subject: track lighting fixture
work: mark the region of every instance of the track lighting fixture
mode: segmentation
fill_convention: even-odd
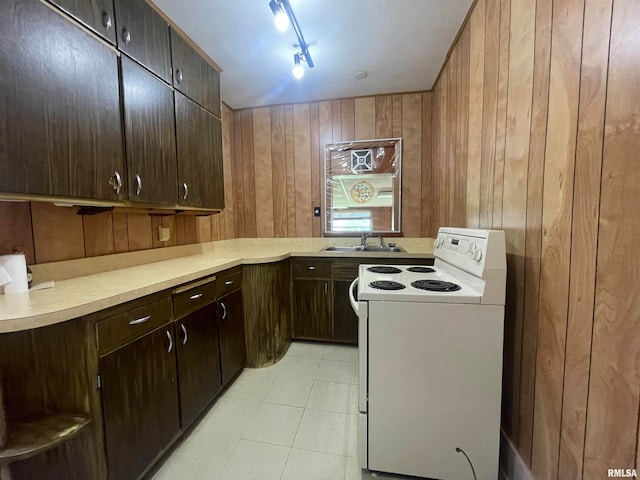
[[[281,31],[286,30],[290,22],[297,36],[300,52],[294,55],[294,66],[292,70],[293,75],[298,79],[302,78],[304,74],[304,69],[300,62],[304,60],[309,68],[313,68],[315,66],[308,49],[308,45],[305,41],[301,30],[294,13],[289,3],[289,0],[270,0],[269,5],[271,10],[274,15],[277,28]]]
[[[301,64],[301,54],[297,53],[295,54],[294,55],[294,68],[293,66],[292,72],[293,76],[297,79],[301,79],[304,75],[304,69]]]
[[[276,0],[272,0],[268,3],[271,9],[274,16],[274,22],[276,27],[279,31],[283,32],[287,30],[290,23],[289,18],[283,7],[282,3]]]

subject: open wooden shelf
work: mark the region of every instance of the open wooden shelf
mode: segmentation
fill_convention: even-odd
[[[53,448],[75,436],[90,423],[91,419],[85,416],[76,414],[53,414],[37,420],[24,422],[17,424],[9,424],[7,445],[4,449],[0,449],[0,464],[7,464],[14,461],[26,459]]]

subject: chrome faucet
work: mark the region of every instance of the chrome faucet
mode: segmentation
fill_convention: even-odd
[[[387,244],[385,244],[383,236],[379,236],[378,239],[379,237],[380,245],[378,246],[383,247],[387,247]]]
[[[371,234],[366,232],[361,234],[361,242],[360,246],[363,250],[366,245],[367,238],[371,237]]]

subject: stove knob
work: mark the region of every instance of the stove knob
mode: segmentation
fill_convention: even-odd
[[[483,255],[482,250],[478,249],[473,252],[473,257],[472,255],[473,260],[479,263],[481,260]]]
[[[475,242],[471,242],[468,247],[467,253],[469,253],[473,254],[476,250],[477,246]]]

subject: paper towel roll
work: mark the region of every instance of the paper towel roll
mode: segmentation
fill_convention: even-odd
[[[0,256],[0,265],[13,280],[4,286],[4,294],[14,294],[26,292],[28,291],[28,283],[27,276],[26,259],[24,253],[16,253],[16,254]]]

